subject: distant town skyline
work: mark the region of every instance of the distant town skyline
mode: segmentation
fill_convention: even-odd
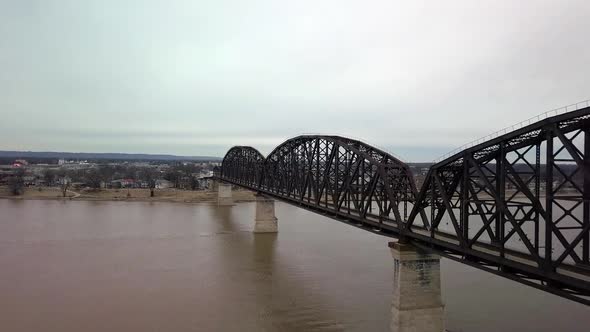
[[[590,29],[590,3],[586,1],[452,1],[276,1],[96,1],[0,1],[0,150],[156,154],[222,157],[232,145],[251,145],[266,154],[286,139],[306,133],[336,134],[362,140],[400,156],[404,161],[430,161],[462,144],[554,108],[589,99],[590,49],[586,34]]]

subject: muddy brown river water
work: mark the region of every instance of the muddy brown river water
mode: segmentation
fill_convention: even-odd
[[[129,331],[388,331],[391,314],[393,262],[387,244],[390,239],[366,232],[289,205],[277,203],[276,207],[280,230],[278,234],[252,234],[254,203],[243,203],[228,208],[202,204],[125,202],[29,201],[0,200],[0,331]],[[590,331],[590,308],[443,258],[441,265],[447,329],[454,331]]]

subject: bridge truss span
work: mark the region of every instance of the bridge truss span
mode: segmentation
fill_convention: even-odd
[[[240,146],[232,148],[224,158],[219,179],[304,208],[369,231],[411,242],[418,247],[435,251],[446,257],[590,306],[590,107],[546,119],[462,151],[432,166],[424,179],[420,192],[416,189],[415,178],[408,165],[388,153],[359,141],[337,136],[307,135],[293,138],[278,146],[265,159],[255,148]]]
[[[221,179],[295,204],[306,208],[340,217],[350,221],[354,220],[355,225],[370,225],[378,230],[388,225],[396,229],[407,219],[416,197],[416,189],[413,177],[407,165],[387,153],[358,141],[336,136],[300,136],[287,141],[279,146],[259,165],[259,159],[250,157],[238,162],[236,156],[249,155],[250,147],[233,147],[227,156],[222,165]],[[252,179],[257,179],[257,183],[252,186]]]
[[[336,136],[300,136],[285,142],[275,149],[267,158],[264,166],[260,190],[313,208],[317,208],[346,217],[357,217],[359,224],[368,221],[376,222],[380,228],[383,223],[394,223],[403,222],[409,214],[409,209],[415,200],[416,190],[413,178],[408,166],[388,154],[358,141]]]
[[[441,249],[451,258],[565,297],[590,304],[590,107],[552,117],[462,151],[432,166],[427,175],[409,219],[409,229],[421,217],[426,216],[429,227],[430,246],[437,247],[438,240],[455,242],[455,249]]]
[[[255,188],[259,184],[261,173],[265,158],[259,151],[254,148],[247,146],[235,146],[229,150],[222,161],[224,178],[233,179],[235,184],[244,186],[250,188]]]

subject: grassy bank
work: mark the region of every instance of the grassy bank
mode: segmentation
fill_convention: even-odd
[[[153,201],[194,203],[207,202],[214,203],[217,199],[217,192],[209,191],[196,191],[173,189],[156,189],[154,197],[150,197],[150,189],[109,189],[93,190],[85,189],[74,191],[68,191],[65,198],[64,198],[60,189],[52,187],[27,187],[22,195],[15,196],[10,193],[7,187],[0,187],[0,199],[54,199],[61,200],[65,199],[72,200],[124,201]],[[254,192],[243,190],[233,190],[233,197],[236,202],[247,201],[255,201]]]

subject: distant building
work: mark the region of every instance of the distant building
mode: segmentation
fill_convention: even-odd
[[[156,189],[162,189],[171,188],[173,183],[167,180],[159,179],[158,181],[157,179],[155,185]]]
[[[12,167],[17,168],[23,167],[28,165],[28,163],[27,161],[22,159],[17,159],[19,160],[15,160],[15,161],[12,165]]]
[[[33,186],[37,184],[36,181],[37,180],[35,176],[32,176],[28,175],[23,177],[23,181],[25,186]]]
[[[15,174],[15,171],[11,169],[13,168],[11,167],[8,168],[0,167],[0,184],[5,184],[7,180]]]
[[[135,185],[135,180],[131,179],[118,179],[110,182],[111,186],[114,188],[133,188]]]
[[[72,183],[72,179],[71,178],[66,176],[67,177],[59,177],[56,182],[57,184],[61,186],[63,185],[67,185]]]

